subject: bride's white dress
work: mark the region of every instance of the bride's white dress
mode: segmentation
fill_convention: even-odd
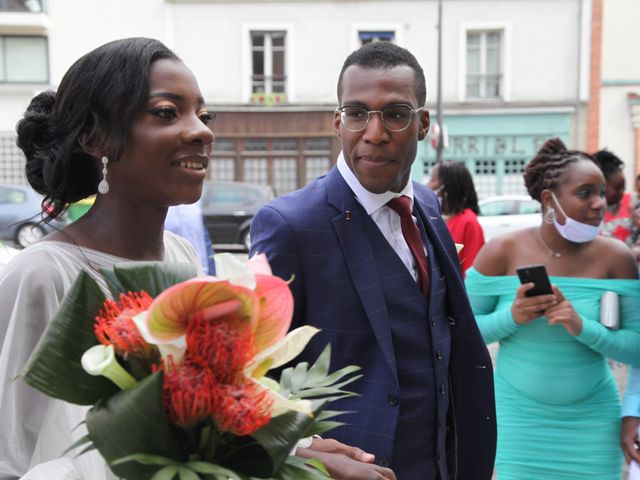
[[[43,241],[24,250],[0,271],[0,480],[24,479],[29,480],[110,480],[114,478],[100,455],[95,450],[75,458],[76,451],[63,456],[63,452],[86,433],[83,421],[88,408],[49,398],[28,386],[22,379],[18,378],[36,344],[64,295],[69,289],[81,269],[88,272],[108,295],[106,285],[95,269],[109,267],[115,263],[128,260],[100,252],[57,241]],[[196,251],[185,240],[169,232],[165,232],[164,245],[164,261],[193,264],[202,274]]]

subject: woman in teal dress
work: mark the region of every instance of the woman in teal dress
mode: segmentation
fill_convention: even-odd
[[[622,242],[597,235],[604,212],[605,180],[592,156],[579,151],[568,151],[559,139],[547,142],[525,169],[525,183],[531,196],[542,203],[544,221],[537,227],[522,230],[494,238],[481,251],[467,277],[468,294],[480,329],[487,343],[499,341],[495,379],[498,428],[497,472],[499,480],[550,480],[579,479],[617,480],[621,479],[622,453],[618,443],[620,428],[620,402],[616,384],[606,358],[630,364],[640,364],[640,281],[631,252]],[[520,284],[515,274],[517,267],[544,263],[553,285],[553,294],[526,298],[525,294],[534,284]],[[620,329],[608,329],[599,323],[600,298],[604,291],[616,291],[620,300]]]

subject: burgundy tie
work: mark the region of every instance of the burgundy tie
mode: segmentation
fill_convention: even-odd
[[[401,221],[401,225],[402,233],[415,261],[419,276],[419,284],[425,298],[429,298],[429,283],[428,264],[421,237],[420,232],[411,215],[410,198],[406,196],[401,196],[388,201],[387,206],[399,214]]]

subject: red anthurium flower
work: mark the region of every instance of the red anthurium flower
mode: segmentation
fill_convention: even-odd
[[[256,336],[255,340],[256,348],[259,351],[271,346],[284,337],[289,329],[291,324],[294,303],[292,294],[290,289],[288,283],[276,276],[256,275],[256,293],[260,299],[260,312],[256,330]]]
[[[212,320],[231,314],[245,322],[254,323],[257,318],[257,298],[254,292],[245,288],[236,286],[227,281],[220,280],[213,277],[204,277],[190,280],[173,286],[162,292],[154,301],[150,307],[146,321],[147,327],[154,338],[164,340],[170,340],[184,335],[192,315],[201,312]]]
[[[143,338],[132,319],[135,316],[149,307],[153,300],[147,293],[143,292],[129,292],[129,294],[121,294],[119,301],[106,300],[100,313],[96,318],[94,329],[97,340],[104,345],[113,345],[115,352],[120,356],[124,357],[131,355],[142,358],[149,359],[158,353],[155,346],[148,344]]]

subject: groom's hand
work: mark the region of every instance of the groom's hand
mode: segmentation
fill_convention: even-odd
[[[367,453],[357,447],[347,445],[333,439],[313,438],[312,444],[308,448],[311,450],[330,453],[335,453],[344,455],[350,458],[361,462],[370,463],[374,461],[375,457],[373,454]]]
[[[295,455],[305,458],[314,458],[320,460],[327,469],[331,477],[336,480],[396,480],[396,477],[392,470],[372,463],[374,456],[366,453],[356,447],[351,447],[335,441],[323,440],[317,445],[321,450],[314,450],[312,446],[308,448],[298,448]],[[366,459],[365,461],[355,459],[353,456]],[[338,452],[348,452],[349,456],[347,454]]]
[[[626,461],[634,460],[640,464],[640,454],[638,450],[639,445],[638,434],[638,428],[640,425],[640,418],[627,416],[628,417],[623,417],[621,431],[620,442],[624,455]]]

